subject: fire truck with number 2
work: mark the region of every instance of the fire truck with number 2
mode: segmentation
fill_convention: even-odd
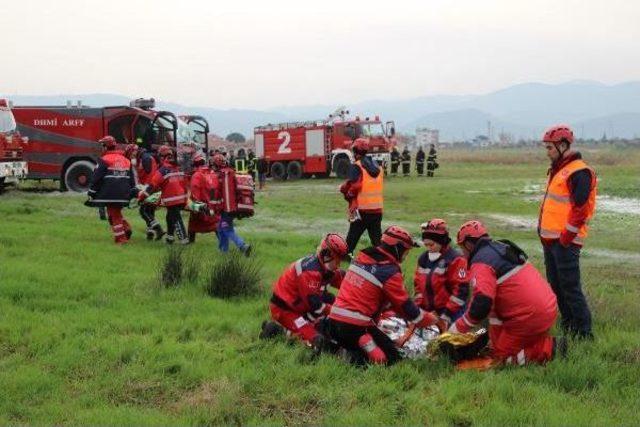
[[[341,178],[345,178],[349,165],[353,160],[353,155],[350,149],[352,142],[355,138],[368,138],[371,147],[369,155],[380,164],[384,165],[388,164],[392,147],[396,145],[394,121],[389,121],[384,124],[378,116],[349,118],[346,110],[340,108],[324,120],[272,124],[256,127],[254,133],[256,157],[264,159],[267,163],[270,174],[274,179],[297,179],[314,175],[318,177],[327,177],[332,173]]]

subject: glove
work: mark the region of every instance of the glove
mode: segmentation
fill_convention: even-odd
[[[569,247],[569,246],[573,241],[577,234],[566,229],[561,232],[559,240],[560,244],[564,247]]]
[[[440,316],[436,322],[436,324],[435,324],[438,328],[441,334],[445,332],[449,329],[449,323],[447,319],[446,319],[442,316]]]

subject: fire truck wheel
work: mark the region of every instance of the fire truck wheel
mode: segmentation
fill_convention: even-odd
[[[90,181],[93,171],[95,165],[91,162],[86,160],[80,160],[71,164],[66,170],[64,174],[64,184],[67,190],[77,192],[85,192],[88,190]]]
[[[287,166],[287,171],[288,179],[292,180],[296,180],[301,178],[303,174],[303,169],[301,163],[298,161],[291,161]]]
[[[341,156],[334,160],[333,169],[335,172],[337,177],[341,179],[346,179],[347,175],[350,164],[349,158],[345,156]]]
[[[285,165],[281,162],[276,162],[271,165],[271,169],[270,172],[272,177],[277,180],[285,180],[286,178],[286,170]]]

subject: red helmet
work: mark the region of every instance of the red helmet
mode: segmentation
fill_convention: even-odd
[[[352,146],[352,150],[356,152],[363,153],[367,153],[369,150],[369,140],[364,138],[358,138],[353,142]]]
[[[443,219],[435,218],[425,223],[421,224],[421,229],[423,233],[446,235],[448,234],[448,230],[447,223]]]
[[[380,241],[390,246],[400,245],[407,249],[419,246],[414,240],[410,233],[400,226],[392,225],[385,230],[382,234]]]
[[[569,126],[564,124],[556,125],[551,127],[546,130],[543,136],[543,142],[557,144],[563,142],[567,142],[570,146],[574,141],[574,136],[573,132]]]
[[[225,166],[227,162],[223,154],[218,153],[213,156],[212,161],[213,165],[219,168],[221,168]]]
[[[348,251],[348,247],[346,242],[342,236],[332,233],[328,233],[322,240],[318,248],[318,254],[321,259],[328,255],[332,258],[341,260],[347,258]]]
[[[467,238],[478,238],[489,235],[484,225],[479,221],[475,220],[471,220],[464,223],[460,228],[457,234],[457,241],[458,245],[462,245]]]
[[[98,140],[99,143],[103,145],[104,148],[108,150],[117,148],[117,142],[114,137],[110,136],[112,135],[108,135]]]
[[[124,153],[126,157],[131,159],[132,158],[135,156],[138,150],[138,146],[135,144],[127,144],[125,148]]]
[[[173,156],[174,151],[173,150],[170,146],[164,145],[158,148],[158,155],[162,158],[170,156]]]

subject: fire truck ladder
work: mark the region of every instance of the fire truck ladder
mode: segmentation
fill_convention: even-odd
[[[330,165],[331,157],[331,142],[333,130],[333,128],[329,126],[325,127],[324,150],[327,164]]]

